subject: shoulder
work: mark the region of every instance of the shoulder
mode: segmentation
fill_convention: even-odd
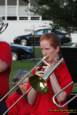
[[[66,64],[64,60],[56,69],[55,71],[56,75],[60,77],[61,79],[61,77],[64,78],[65,78],[65,76],[68,80],[68,78],[71,79],[71,75],[69,69]],[[67,76],[68,77],[66,77],[66,76]]]
[[[56,69],[56,72],[61,72],[59,73],[63,72],[62,73],[67,70],[67,66],[64,60]]]

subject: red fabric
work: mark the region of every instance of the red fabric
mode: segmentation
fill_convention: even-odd
[[[30,115],[31,110],[31,106],[28,104],[26,99],[24,98],[23,98],[8,112],[8,115]],[[16,101],[21,95],[16,92],[14,93],[10,96],[8,98],[6,101],[6,104],[8,108],[15,102],[16,102]]]
[[[32,112],[31,115],[68,115],[69,113],[67,107],[65,107],[61,109],[60,109],[55,105],[54,104],[52,100],[52,96],[54,95],[51,87],[51,86],[49,78],[47,82],[48,82],[49,91],[45,94],[40,94],[42,93],[38,94],[38,95],[36,99],[34,107]],[[65,63],[62,63],[54,72],[54,73],[56,76],[61,87],[62,88],[72,81],[72,79],[66,66]],[[66,89],[67,94],[69,94],[71,92],[72,88],[72,86],[70,86],[70,87]]]
[[[6,42],[0,42],[0,60],[1,60],[7,63],[8,67],[6,71],[2,72],[0,72],[0,96],[2,96],[8,91],[9,87],[9,76],[11,68],[12,59],[11,48]]]
[[[31,87],[31,85],[28,81],[26,84],[26,90],[29,90]]]
[[[32,75],[35,75],[36,71],[35,67],[33,70],[32,68]]]

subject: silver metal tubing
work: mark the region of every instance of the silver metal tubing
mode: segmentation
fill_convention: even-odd
[[[64,59],[62,57],[61,59],[57,61],[55,65],[49,67],[48,69],[49,70],[45,72],[43,76],[43,79],[46,80],[53,72],[63,61]]]
[[[22,78],[18,81],[16,85],[11,88],[0,100],[0,102],[4,100],[16,87],[28,76],[30,76],[32,72],[32,69],[38,67],[36,66],[40,65],[43,60],[46,59],[47,56],[44,57],[31,69],[27,74],[22,77],[24,78]]]
[[[62,105],[58,104],[56,101],[56,97],[62,92],[70,86],[73,85],[73,81],[71,82],[62,89],[61,90],[61,91],[54,95],[52,99],[54,104],[58,107],[60,107],[61,108],[66,106],[67,105],[73,100],[77,97],[77,94],[71,98],[71,99],[67,101]]]
[[[30,87],[26,92],[21,95],[10,107],[2,114],[5,115],[18,103],[31,89]]]

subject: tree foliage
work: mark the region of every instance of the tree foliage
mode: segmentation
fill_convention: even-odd
[[[77,27],[77,0],[37,0],[37,6],[39,7],[36,8],[37,12],[43,16],[43,19],[49,19],[54,21],[52,22],[56,22],[55,23],[65,27]]]

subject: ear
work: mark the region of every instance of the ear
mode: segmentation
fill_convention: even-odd
[[[58,54],[60,52],[60,48],[61,47],[57,46],[56,51]]]

